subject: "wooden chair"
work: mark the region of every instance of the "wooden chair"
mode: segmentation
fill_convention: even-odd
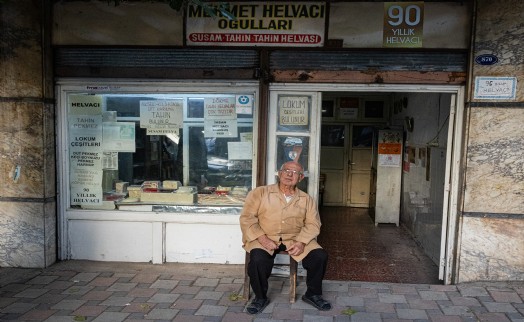
[[[288,255],[289,259],[289,265],[290,269],[289,280],[290,285],[289,288],[289,299],[290,303],[295,303],[296,295],[297,274],[298,266],[298,262],[293,259],[286,251],[280,251],[278,254]],[[245,260],[245,264],[244,271],[245,274],[243,290],[243,298],[249,301],[250,295],[250,279],[248,273],[248,266],[250,259],[250,255],[246,251]]]

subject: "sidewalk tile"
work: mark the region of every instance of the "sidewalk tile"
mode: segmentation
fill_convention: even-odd
[[[106,308],[105,306],[101,306],[83,305],[73,312],[74,317],[75,316],[97,316],[104,312]]]
[[[275,307],[273,310],[272,314],[272,318],[276,319],[287,320],[302,320],[304,315],[304,310],[291,310],[286,308],[280,307]],[[316,310],[316,309],[310,306],[311,310]]]
[[[27,298],[32,298],[34,299],[44,294],[49,291],[48,289],[44,289],[28,288],[14,295],[14,297]]]
[[[397,309],[397,314],[400,319],[409,319],[413,320],[418,319],[428,319],[428,317],[425,311],[426,310],[412,309]]]
[[[460,316],[456,316],[446,315],[444,316],[430,316],[430,320],[433,322],[461,322],[463,321],[461,317]]]
[[[100,274],[98,273],[92,273],[82,272],[84,273],[79,273],[72,277],[71,280],[75,282],[89,282],[95,278]]]
[[[202,300],[192,299],[188,299],[178,298],[173,305],[174,308],[183,309],[197,309],[201,306],[203,301]]]
[[[506,317],[507,316],[501,313],[483,313],[485,314],[481,314],[477,315],[478,321],[497,322],[510,322],[511,320]]]
[[[203,316],[185,315],[178,314],[173,320],[172,322],[203,322],[205,318]]]
[[[218,285],[219,279],[215,278],[197,278],[193,285],[198,286],[204,287],[206,286],[215,287]]]
[[[161,289],[166,289],[171,290],[177,286],[178,285],[178,281],[174,280],[163,280],[159,279],[152,283],[150,287],[152,288]]]
[[[448,300],[448,298],[445,292],[431,291],[420,291],[419,293],[422,299],[427,300]]]
[[[112,312],[104,312],[101,314],[92,321],[95,322],[120,322],[125,320],[129,314],[130,313]]]
[[[99,276],[92,280],[92,281],[87,285],[96,287],[97,286],[110,286],[118,280],[118,278],[114,277],[101,277]]]
[[[108,288],[107,287],[107,291],[115,292],[116,291],[129,291],[136,287],[137,285],[137,283],[129,283],[116,282]]]
[[[56,312],[56,310],[32,310],[20,316],[20,320],[25,321],[42,321],[48,318]]]
[[[113,293],[112,292],[102,291],[91,291],[87,293],[81,298],[81,299],[89,301],[90,300],[97,300],[101,301],[105,300],[110,297]]]
[[[221,322],[245,322],[252,321],[253,317],[250,315],[246,313],[240,312],[229,312],[228,310],[222,318]]]
[[[455,305],[464,306],[481,306],[480,302],[475,298],[469,297],[453,297],[455,298],[451,298],[451,302]]]
[[[136,298],[124,296],[126,297],[120,297],[112,296],[100,303],[100,305],[105,306],[125,306],[129,305],[134,302],[132,301]]]
[[[380,293],[378,294],[379,300],[380,302],[387,303],[407,303],[406,299],[404,295],[398,295],[382,293]]]
[[[38,304],[17,302],[10,305],[9,305],[1,310],[1,313],[25,313],[29,311],[37,306],[37,305]]]
[[[437,309],[440,307],[439,306],[435,301],[429,300],[418,299],[414,299],[412,300],[408,300],[409,307],[413,309]]]
[[[211,316],[222,317],[228,309],[224,306],[208,305],[203,304],[195,313],[195,315]]]
[[[86,286],[74,285],[70,287],[62,292],[61,294],[72,295],[76,295],[81,296],[87,293],[93,289],[93,287],[91,286]]]
[[[484,305],[488,310],[490,312],[498,312],[502,313],[517,312],[517,311],[511,304],[507,303],[489,302],[485,302]]]
[[[57,303],[51,307],[52,309],[61,310],[76,310],[86,302],[85,300],[72,300],[64,299]]]
[[[51,283],[57,279],[58,277],[59,276],[49,275],[39,275],[41,276],[37,276],[27,282],[27,284],[35,284],[46,285]]]
[[[180,295],[178,294],[156,294],[152,296],[147,302],[156,303],[173,303],[177,300]]]
[[[177,315],[178,311],[179,310],[171,309],[161,309],[153,308],[149,313],[145,314],[146,319],[157,320],[171,320]]]
[[[460,286],[459,284],[458,289],[462,296],[476,297],[481,296],[489,296],[489,295],[485,288],[481,287],[467,286]]]
[[[195,295],[195,299],[201,299],[205,300],[207,299],[216,300],[220,300],[220,299],[224,294],[223,292],[207,291],[200,291]]]
[[[348,297],[350,296],[340,296],[336,298],[335,304],[339,306],[345,306],[349,307],[358,306],[364,306],[364,300],[362,297],[354,296]]]
[[[157,293],[157,290],[154,288],[133,288],[128,292],[127,296],[136,298],[139,297],[150,297]]]
[[[516,292],[504,291],[490,291],[492,297],[496,302],[515,303],[523,303],[521,298],[520,297]]]
[[[201,289],[201,287],[193,286],[188,286],[180,285],[180,284],[172,290],[172,293],[185,294],[197,294]]]
[[[351,322],[378,322],[382,321],[381,314],[377,313],[358,312],[352,315],[351,316]]]

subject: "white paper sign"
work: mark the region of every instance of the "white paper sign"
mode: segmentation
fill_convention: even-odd
[[[516,99],[516,93],[517,77],[475,77],[475,87],[474,98],[481,99]]]
[[[309,123],[308,115],[309,101],[309,97],[305,96],[283,96],[279,98],[278,104],[279,110],[279,125],[308,125]]]
[[[236,138],[238,136],[237,125],[237,119],[232,120],[226,119],[224,120],[204,120],[204,135],[206,138],[219,137],[232,137]]]
[[[175,100],[154,100],[140,101],[140,127],[143,128],[158,130],[177,130],[183,126],[183,101],[179,99]],[[173,134],[173,131],[169,132]]]
[[[71,95],[67,98],[69,99],[68,106],[69,104],[69,115],[95,115],[102,114],[102,96],[96,95]]]
[[[236,119],[236,102],[235,97],[216,97],[214,98],[205,98],[204,103],[204,120],[227,119]]]
[[[103,150],[107,152],[135,152],[135,122],[103,122]]]
[[[339,119],[357,119],[358,117],[358,108],[340,108],[339,111]]]
[[[69,151],[102,151],[102,115],[69,115]]]
[[[252,154],[253,156],[252,150],[252,142],[228,142],[228,160],[252,160]]]

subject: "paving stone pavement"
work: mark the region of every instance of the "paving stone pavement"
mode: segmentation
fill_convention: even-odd
[[[350,321],[422,321],[443,322],[476,321],[503,321],[524,322],[524,282],[492,282],[443,285],[379,283],[348,281],[324,281],[324,297],[334,305],[331,311],[319,311],[302,301],[300,297],[305,291],[305,281],[303,277],[299,278],[297,289],[297,302],[289,304],[287,278],[280,276],[271,276],[269,295],[271,302],[262,313],[255,316],[245,313],[246,300],[241,297],[243,284],[243,265],[187,264],[172,263],[162,264],[74,261],[58,262],[47,269],[32,269],[0,268],[0,321],[41,321],[52,322],[75,321],[115,322],[122,321],[257,321],[309,321],[313,322]]]

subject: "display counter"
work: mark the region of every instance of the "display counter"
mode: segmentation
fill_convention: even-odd
[[[115,210],[111,211],[76,209],[66,211],[69,244],[68,259],[104,261],[148,262],[159,264],[166,262],[240,264],[244,263],[244,252],[242,248],[239,218],[242,209],[241,205],[230,206],[149,204],[136,203],[137,208],[144,207],[152,210],[139,210],[131,211]]]

